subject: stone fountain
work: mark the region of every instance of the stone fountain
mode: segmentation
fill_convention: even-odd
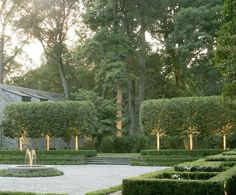
[[[33,162],[36,162],[36,153],[34,149],[30,150],[28,149],[26,150],[25,159],[26,165],[20,165],[10,166],[8,167],[8,171],[13,172],[28,172],[45,171],[50,171],[54,169],[54,167],[53,166],[43,165],[33,164]]]

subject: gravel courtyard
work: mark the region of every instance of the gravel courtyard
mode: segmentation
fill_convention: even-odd
[[[70,195],[83,195],[87,192],[106,187],[119,184],[121,183],[123,178],[134,176],[153,171],[163,169],[166,167],[143,167],[139,166],[117,165],[73,165],[69,166],[54,166],[64,172],[63,176],[41,178],[24,178],[4,177],[0,177],[0,191],[11,191],[34,192],[47,193],[49,192],[66,193]],[[6,168],[8,165],[0,165],[0,169]]]

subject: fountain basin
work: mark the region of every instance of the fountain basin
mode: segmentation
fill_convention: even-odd
[[[9,166],[8,169],[9,172],[30,172],[45,171],[51,171],[55,170],[54,166],[42,165],[31,165],[33,166],[27,165],[17,165],[15,166]]]

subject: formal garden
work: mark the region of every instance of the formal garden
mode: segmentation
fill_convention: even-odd
[[[11,166],[0,171],[0,177],[59,177],[64,174],[60,169],[60,165],[78,165],[83,166],[90,163],[90,159],[95,158],[115,158],[115,161],[123,156],[129,157],[128,164],[135,166],[165,166],[174,167],[132,178],[124,179],[122,185],[112,187],[87,194],[108,194],[118,191],[128,195],[137,194],[199,194],[235,194],[233,187],[236,175],[235,171],[236,152],[230,149],[230,139],[234,139],[235,116],[236,105],[234,100],[217,96],[210,97],[193,97],[153,100],[143,101],[140,112],[140,124],[143,135],[132,139],[128,136],[116,137],[105,135],[99,147],[95,142],[96,138],[97,113],[95,105],[90,101],[75,101],[28,103],[13,103],[8,105],[4,111],[5,117],[2,123],[5,135],[18,140],[18,150],[6,149],[0,149],[0,163],[4,164],[29,164],[26,170],[20,165],[16,169]],[[44,150],[30,148],[26,150],[24,143],[25,138],[37,138],[44,137],[45,143]],[[50,141],[57,137],[63,138],[65,142],[72,143],[72,147],[62,150],[50,149]],[[89,137],[90,142],[79,142]],[[48,165],[57,166],[49,170]],[[27,151],[29,160],[25,159]],[[42,171],[42,167],[48,168]],[[213,140],[206,139],[207,137]]]
[[[236,61],[235,54],[236,4],[234,0],[146,0],[0,0],[0,195],[160,195],[236,195]]]

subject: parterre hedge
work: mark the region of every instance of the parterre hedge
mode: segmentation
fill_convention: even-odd
[[[170,150],[170,149],[168,150],[158,150],[160,151],[154,150],[141,150],[140,153],[143,157],[144,155],[159,156],[174,156],[172,155],[179,156],[197,156],[201,157],[203,156],[219,154],[220,153],[224,151],[221,149],[196,149],[192,150],[180,149],[174,149]]]
[[[141,153],[141,157],[137,159],[132,160],[131,163],[133,165],[152,166],[171,166],[184,162],[192,161],[196,160],[200,158],[203,158],[209,155],[220,154],[224,150],[218,149],[199,149],[189,150],[183,149],[179,150],[175,149],[173,150],[158,150],[160,151],[152,150],[143,150],[139,153]]]
[[[123,180],[122,189],[122,195],[151,195],[155,194],[168,195],[190,195],[188,194],[195,195],[235,195],[236,193],[235,182],[236,184],[236,165],[231,167],[225,166],[224,161],[209,162],[204,160],[200,160],[188,163],[184,163],[176,166],[173,168],[163,170],[144,175]]]

